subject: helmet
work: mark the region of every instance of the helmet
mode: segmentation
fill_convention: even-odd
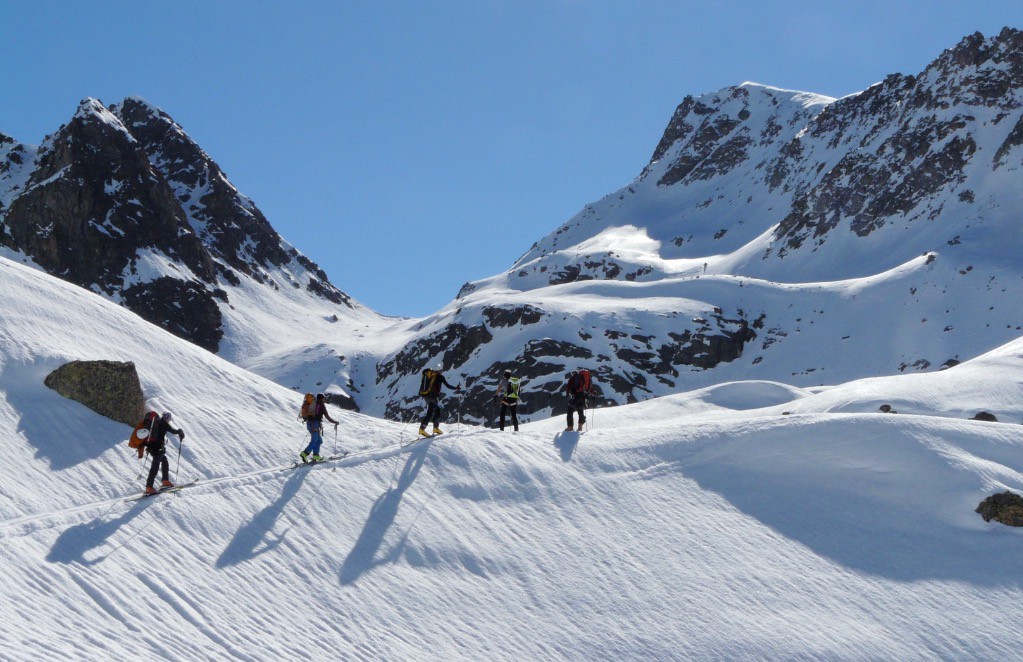
[[[162,415],[162,419],[165,421],[169,421],[172,420],[172,414],[169,412],[167,412]]]
[[[437,372],[442,372],[444,369],[443,363],[438,363],[433,369]]]
[[[506,377],[510,377],[512,373],[511,372],[510,370],[505,370],[503,374],[505,378]]]

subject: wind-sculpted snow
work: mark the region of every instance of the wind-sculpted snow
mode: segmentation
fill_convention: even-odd
[[[118,306],[44,274],[0,259],[6,306],[0,324],[0,474],[0,565],[5,581],[0,647],[10,659],[360,659],[992,659],[1013,657],[1023,640],[1015,624],[1023,614],[1022,534],[972,513],[989,494],[1023,488],[1023,346],[1017,341],[943,372],[876,378],[825,388],[803,389],[776,382],[737,381],[591,413],[586,433],[564,433],[561,416],[526,424],[518,434],[452,424],[444,435],[405,447],[416,428],[342,411],[339,444],[355,453],[339,461],[293,470],[289,464],[303,440],[295,395],[145,323]],[[59,397],[40,384],[49,365],[70,357],[106,357],[135,361],[151,406],[172,412],[187,434],[177,478],[202,480],[176,494],[127,503],[122,498],[141,489],[134,457],[123,441],[129,430]],[[966,421],[980,404],[1009,424]],[[878,413],[880,402],[895,404],[900,414]]]

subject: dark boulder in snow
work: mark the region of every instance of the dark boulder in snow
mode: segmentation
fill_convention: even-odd
[[[986,411],[979,412],[973,417],[969,420],[974,420],[992,422],[997,422],[996,416]]]
[[[1023,526],[1023,496],[1007,491],[1002,493],[990,496],[980,503],[975,511],[981,515],[986,523],[993,520],[1009,526]]]
[[[51,372],[44,380],[45,385],[65,397],[80,403],[99,414],[126,425],[134,426],[143,417],[145,404],[140,381],[133,362],[97,361],[72,361]]]

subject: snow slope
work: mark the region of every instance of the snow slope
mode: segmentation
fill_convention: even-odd
[[[5,580],[0,649],[10,659],[394,659],[986,659],[1014,657],[1022,643],[1023,573],[1018,563],[1023,533],[983,521],[971,511],[983,497],[1008,488],[1023,492],[1023,394],[1023,340],[949,370],[802,389],[774,382],[736,382],[592,413],[590,431],[565,434],[560,416],[527,425],[516,435],[453,424],[446,435],[401,449],[413,428],[341,411],[340,444],[356,452],[341,462],[296,470],[284,468],[302,442],[294,393],[166,334],[100,297],[0,258],[3,314],[0,318],[0,453],[0,564]],[[152,406],[172,410],[187,434],[179,477],[205,479],[182,493],[127,504],[122,497],[139,489],[136,466],[123,441],[129,431],[51,393],[40,382],[49,370],[72,357],[135,360]],[[1012,424],[967,421],[964,414],[981,405]],[[879,402],[890,402],[906,415],[875,414]]]

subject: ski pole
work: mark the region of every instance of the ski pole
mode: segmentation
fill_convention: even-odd
[[[338,425],[336,422],[334,426],[335,431],[334,454],[335,455],[339,454],[338,453]]]
[[[174,475],[177,482],[178,478],[178,472],[180,464],[181,454],[181,448],[183,444],[183,439],[179,439],[179,450],[176,463]]]

